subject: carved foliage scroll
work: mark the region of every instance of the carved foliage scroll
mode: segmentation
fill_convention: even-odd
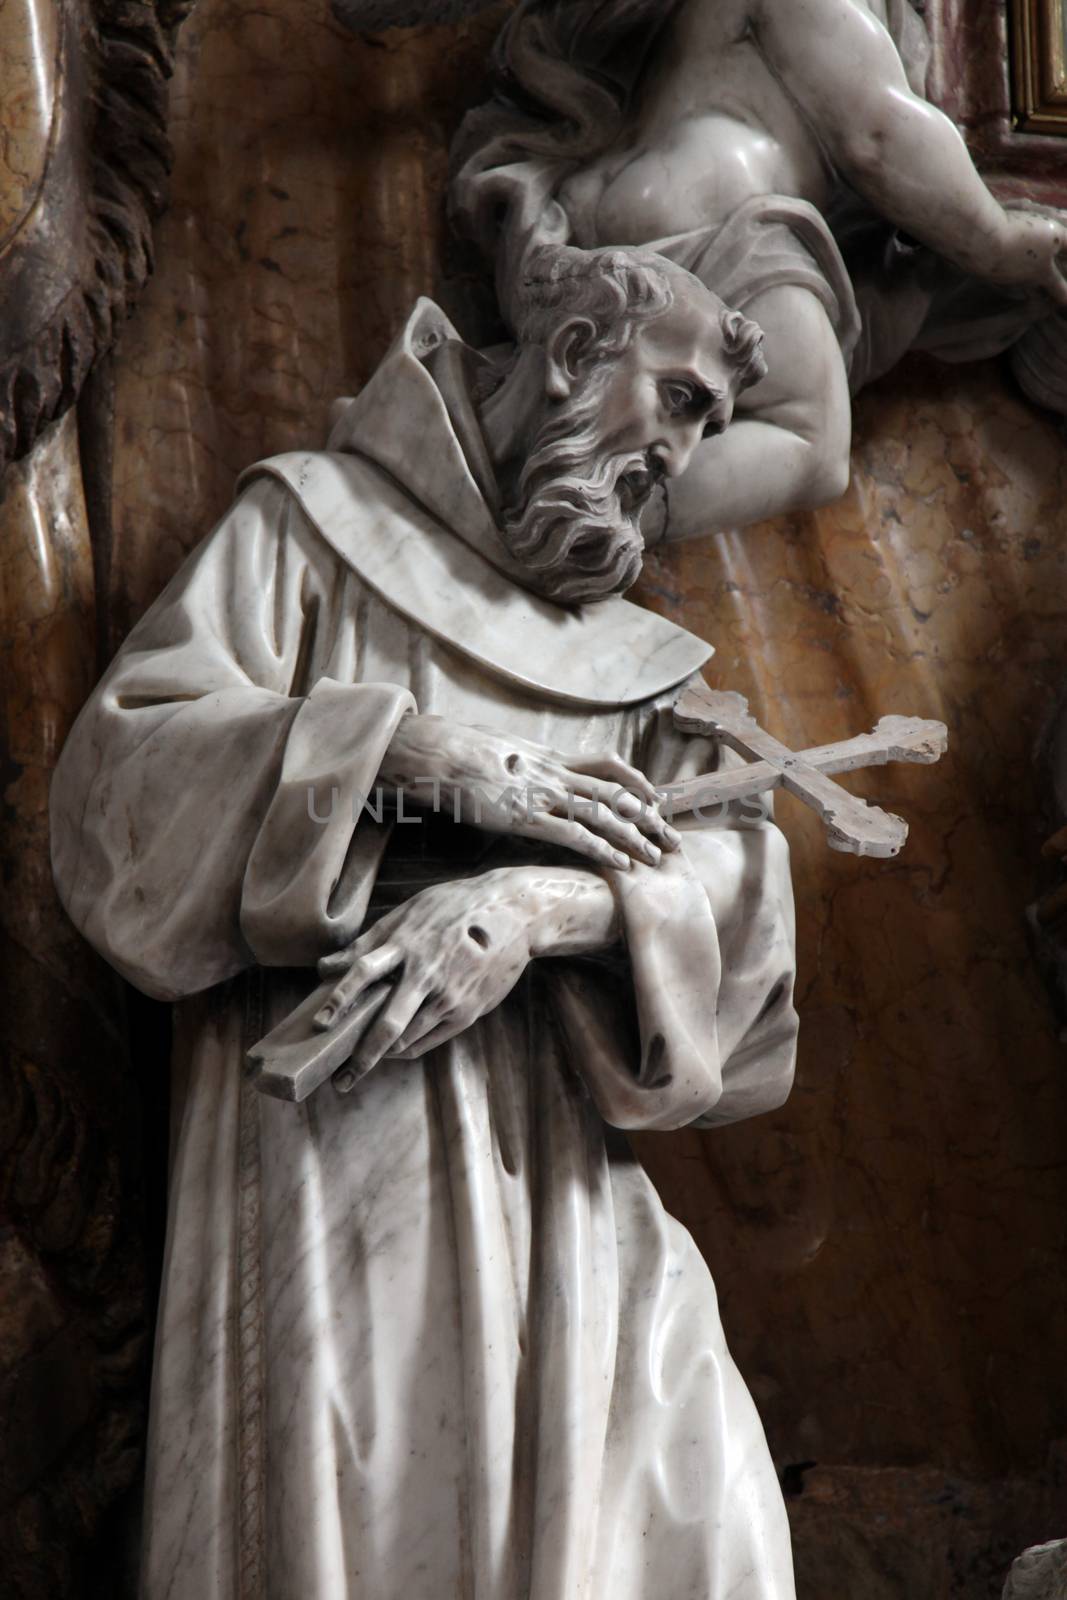
[[[107,348],[151,266],[151,224],[162,208],[169,153],[165,132],[166,96],[174,32],[191,0],[9,0],[0,10],[0,53],[5,73],[2,153],[0,157],[0,467],[26,453],[43,427],[60,416],[75,399],[97,355]]]
[[[70,1600],[89,1593],[119,1594],[128,1539],[122,1508],[139,1466],[147,1316],[140,1167],[141,1114],[127,1056],[122,1002],[114,979],[73,934],[51,890],[46,802],[56,753],[96,673],[96,610],[87,481],[107,478],[110,419],[106,393],[85,389],[77,417],[72,409],[95,362],[108,348],[151,268],[151,225],[162,209],[170,158],[165,118],[174,34],[189,0],[0,0],[0,757],[0,967],[7,979],[0,1023],[5,1100],[0,1136],[0,1591],[13,1600]],[[92,530],[99,553],[107,543],[104,524]]]

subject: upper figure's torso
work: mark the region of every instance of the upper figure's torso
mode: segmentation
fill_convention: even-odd
[[[608,149],[567,178],[558,196],[570,219],[575,243],[587,248],[617,244],[640,244],[700,227],[716,227],[755,194],[776,194],[803,199],[822,209],[828,198],[833,176],[815,135],[764,58],[750,25],[752,0],[683,0],[657,40],[643,73],[624,129]]]

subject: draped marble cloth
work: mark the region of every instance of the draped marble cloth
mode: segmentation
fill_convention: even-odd
[[[935,257],[907,239],[839,175],[826,215],[804,200],[789,194],[755,194],[716,223],[642,243],[692,272],[731,307],[743,311],[765,291],[788,285],[806,290],[821,304],[840,345],[853,395],[885,374],[911,349],[925,350],[950,363],[984,359],[1017,346],[1014,357],[1023,388],[1041,403],[1062,411],[1064,382],[1049,340],[1051,303],[1040,291],[997,287]],[[583,155],[568,154],[573,125],[554,102],[534,114],[510,90],[469,117],[453,151],[452,207],[460,226],[496,260],[497,295],[510,327],[517,327],[524,257],[536,245],[578,242],[558,193],[583,162],[602,156],[619,134],[614,115],[601,123],[597,145],[595,108],[606,84],[625,106],[632,105],[652,45],[671,7],[619,6],[613,23],[610,6],[588,8],[591,40],[569,46],[577,54],[562,67],[557,55],[567,31],[541,40],[542,60],[527,62],[525,90],[537,99],[540,85],[578,71],[589,80],[584,110],[590,126]],[[931,43],[915,0],[865,0],[893,42],[912,93],[924,99]],[[1008,208],[1049,209],[1023,201],[1007,201]],[[635,242],[600,238],[600,245]]]
[[[332,438],[332,452],[267,463],[131,635],[68,740],[53,793],[54,860],[61,892],[78,925],[117,968],[148,993],[175,1000],[175,1126],[171,1200],[150,1427],[144,1585],[147,1600],[590,1600],[594,1599],[779,1600],[793,1594],[785,1511],[758,1417],[725,1345],[710,1274],[685,1230],[668,1217],[618,1129],[724,1122],[778,1105],[790,1087],[794,1050],[792,907],[784,840],[766,817],[694,820],[665,866],[614,874],[626,943],[604,959],[535,962],[499,1009],[418,1062],[385,1061],[346,1099],[326,1087],[301,1107],[260,1098],[243,1075],[244,1049],[309,989],[308,965],[354,936],[397,871],[432,856],[430,824],[392,827],[344,801],[369,790],[396,723],[411,707],[496,726],[568,751],[615,747],[661,782],[714,765],[715,748],[673,731],[674,685],[709,653],[699,640],[620,600],[569,613],[520,591],[477,550],[493,525],[423,356],[450,329],[425,303]],[[481,870],[523,856],[520,844],[470,830],[472,856],[450,870]],[[421,439],[399,488],[398,436]]]

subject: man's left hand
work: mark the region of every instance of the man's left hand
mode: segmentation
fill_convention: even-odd
[[[316,1016],[315,1025],[322,1030],[335,1026],[369,987],[385,979],[393,982],[393,991],[355,1050],[351,1066],[358,1078],[384,1057],[419,1057],[470,1026],[506,998],[532,957],[532,933],[543,909],[533,875],[502,869],[474,878],[436,885],[421,891],[382,918],[348,948],[324,959],[319,965],[320,976],[340,975],[332,994]]]

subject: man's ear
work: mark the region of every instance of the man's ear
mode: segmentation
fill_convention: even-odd
[[[571,394],[578,376],[582,360],[596,334],[595,324],[586,317],[574,317],[563,322],[550,336],[546,344],[546,392],[549,398],[558,401],[567,399]]]

